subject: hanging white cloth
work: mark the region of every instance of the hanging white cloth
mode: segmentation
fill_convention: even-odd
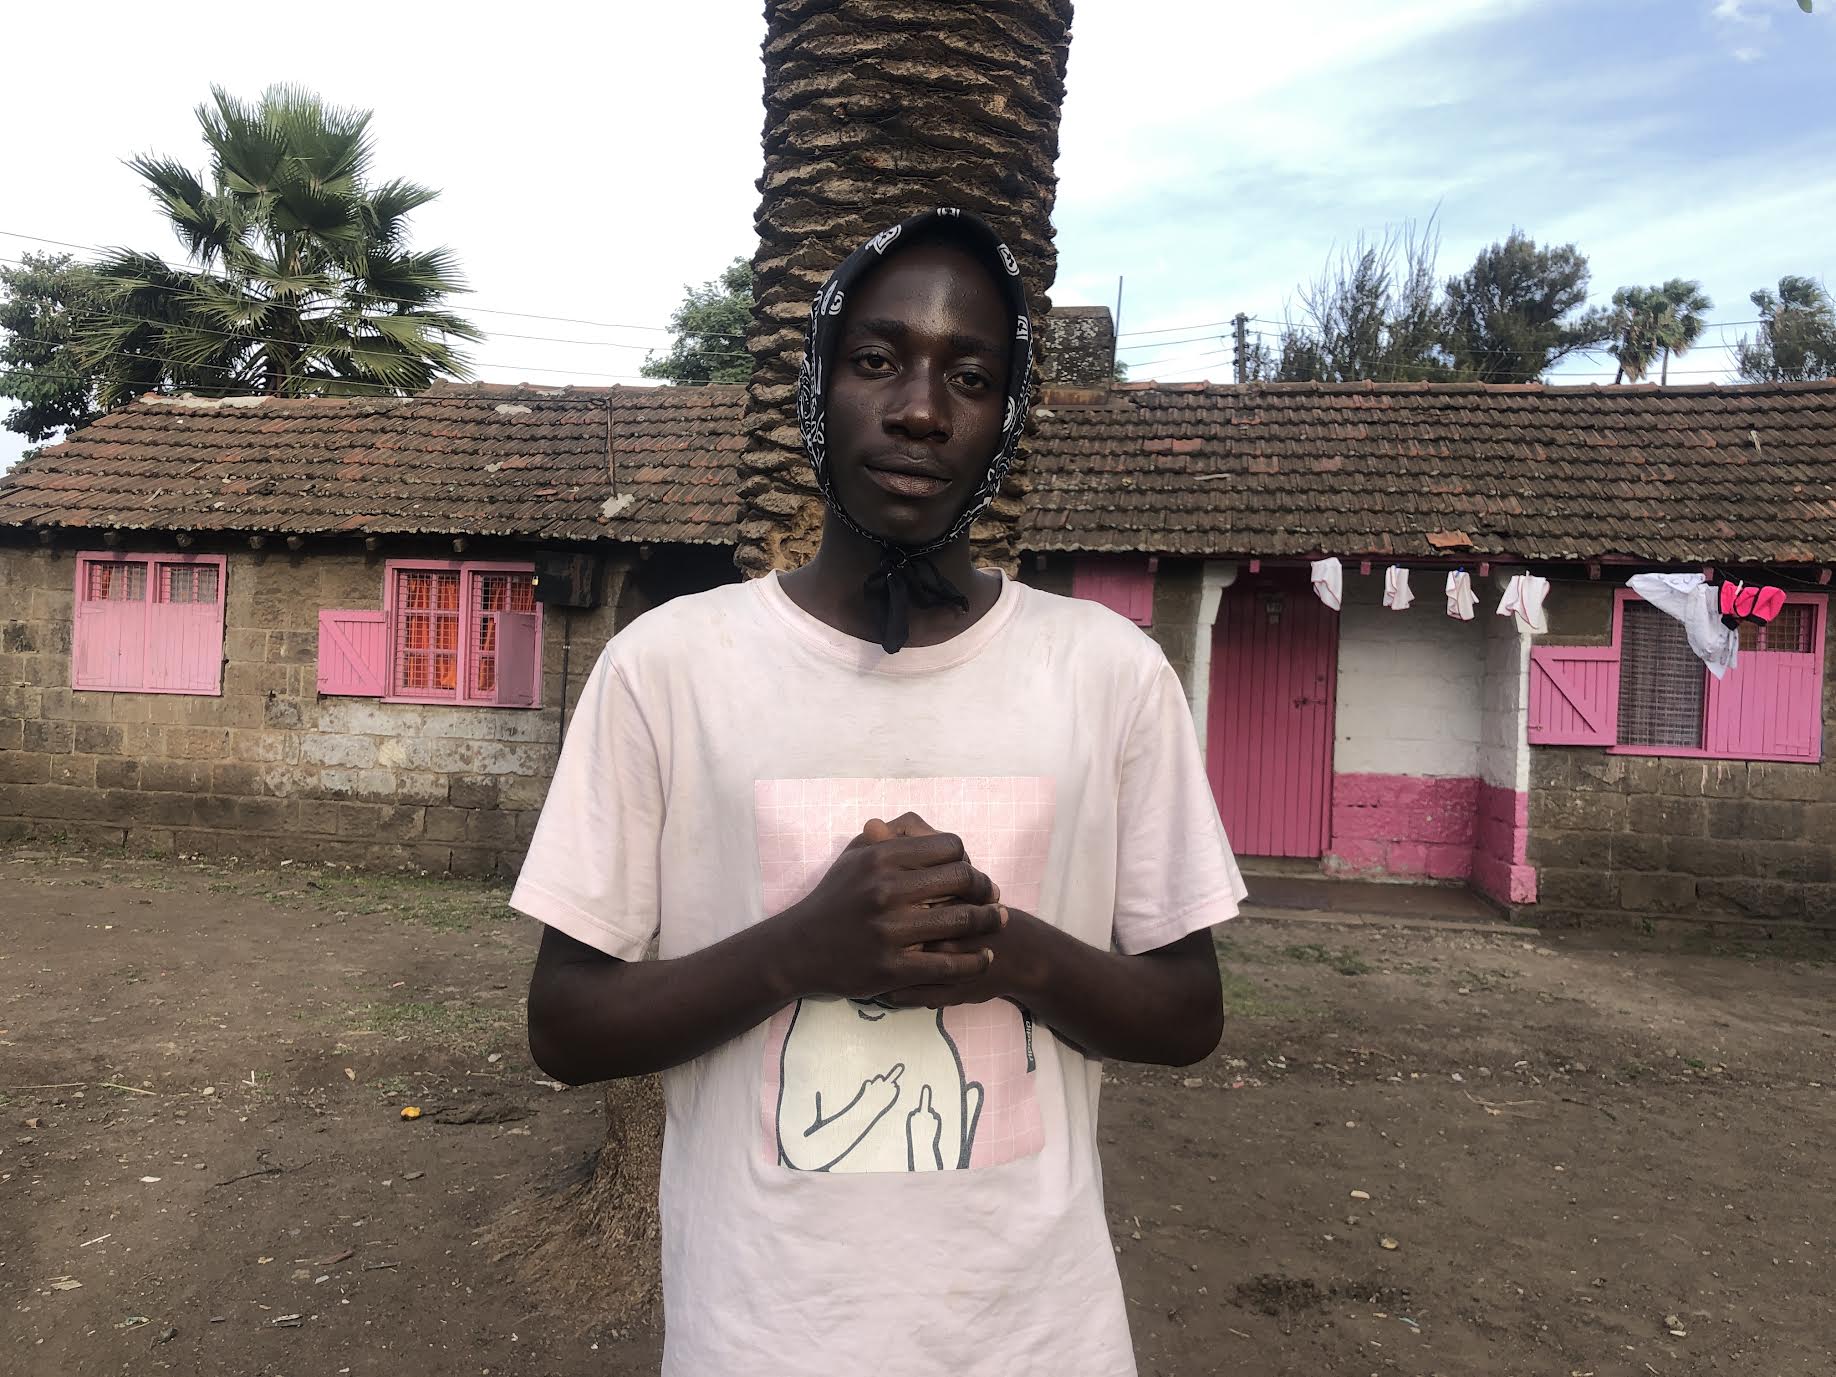
[[[1445,586],[1448,617],[1470,622],[1474,618],[1476,601],[1470,576],[1465,570],[1456,570],[1448,575]]]
[[[1549,581],[1539,576],[1529,575],[1514,575],[1509,580],[1497,611],[1500,616],[1515,616],[1520,629],[1535,635],[1546,634],[1548,629],[1543,605],[1549,589]]]
[[[1312,586],[1320,601],[1335,612],[1341,611],[1343,573],[1341,561],[1337,558],[1327,558],[1313,562],[1311,569]]]
[[[1390,566],[1386,572],[1383,606],[1398,611],[1405,610],[1412,604],[1413,596],[1410,588],[1409,571],[1405,568],[1398,566]]]
[[[1716,590],[1698,573],[1672,574],[1649,573],[1632,576],[1628,585],[1648,603],[1682,623],[1692,650],[1718,680],[1736,664],[1739,640],[1738,630],[1725,625],[1720,618]]]

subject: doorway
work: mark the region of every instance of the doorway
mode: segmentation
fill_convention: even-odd
[[[1223,593],[1214,630],[1207,731],[1207,765],[1214,796],[1234,850],[1245,856],[1319,858],[1327,847],[1330,812],[1338,616],[1314,596],[1303,570],[1245,575]]]

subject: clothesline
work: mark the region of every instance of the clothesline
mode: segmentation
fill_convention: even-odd
[[[1719,680],[1738,662],[1740,624],[1750,621],[1763,625],[1772,621],[1785,604],[1785,593],[1778,586],[1712,579],[1712,570],[1687,573],[1640,572],[1626,582],[1638,597],[1682,625],[1691,650]],[[1532,574],[1514,574],[1506,581],[1495,614],[1514,618],[1520,632],[1534,636],[1548,634],[1544,604],[1552,585],[1548,578]],[[1310,581],[1319,601],[1335,613],[1342,611],[1344,568],[1339,557],[1327,557],[1310,562]],[[1468,622],[1474,618],[1476,598],[1468,572],[1458,567],[1446,575],[1446,616]],[[1404,612],[1413,604],[1409,567],[1393,563],[1384,572],[1383,608]],[[1360,562],[1366,572],[1370,562]]]

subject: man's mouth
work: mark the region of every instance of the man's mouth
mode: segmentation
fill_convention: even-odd
[[[952,480],[933,464],[897,456],[883,456],[868,460],[864,466],[868,477],[885,491],[897,496],[916,499],[935,496],[949,487]]]

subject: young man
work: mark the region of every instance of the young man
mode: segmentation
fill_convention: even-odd
[[[1032,329],[1012,256],[974,216],[937,210],[879,235],[838,268],[816,300],[798,407],[828,511],[819,552],[804,569],[673,601],[631,624],[608,647],[585,692],[512,903],[547,925],[529,997],[532,1052],[548,1073],[574,1084],[663,1070],[668,1110],[661,1177],[667,1375],[777,1377],[788,1373],[1131,1375],[1136,1371],[1102,1198],[1095,1126],[1101,1059],[1188,1064],[1215,1048],[1223,1014],[1210,925],[1235,914],[1243,886],[1218,820],[1179,683],[1153,642],[1105,608],[1037,592],[971,564],[967,530],[1000,485],[1025,420]]]

